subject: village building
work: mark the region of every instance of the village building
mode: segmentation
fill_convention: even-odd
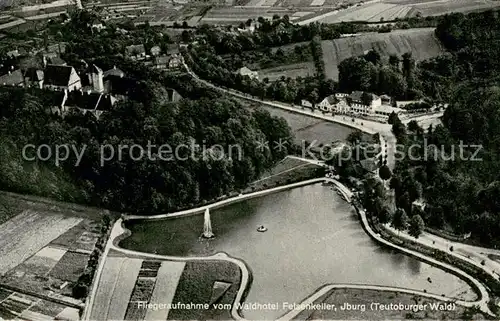
[[[251,70],[247,67],[242,67],[236,71],[236,73],[241,75],[242,76],[247,76],[251,78],[252,79],[258,79],[258,73],[257,71],[253,71]]]
[[[381,106],[382,104],[381,98],[373,94],[365,92],[359,91],[354,91],[351,95],[346,98],[351,108],[351,112],[356,113],[362,114],[366,115],[375,114],[375,109]]]
[[[100,93],[104,92],[104,86],[103,73],[102,69],[98,67],[94,64],[92,64],[87,71],[88,80],[90,89],[95,92]]]
[[[103,73],[103,79],[104,79],[110,76],[113,76],[121,78],[125,77],[125,73],[121,70],[114,66],[112,69],[108,70]]]
[[[45,89],[58,90],[64,90],[71,91],[80,89],[82,87],[80,78],[76,71],[72,66],[52,65],[48,64],[44,71],[44,79],[43,86]]]
[[[161,51],[161,48],[158,46],[153,46],[150,50],[150,52],[152,56],[156,56],[160,55]]]
[[[303,100],[305,99],[301,100],[301,106],[303,107],[312,108],[315,106],[312,103],[307,100]]]
[[[30,67],[24,72],[24,83],[26,87],[31,87],[41,89],[43,88],[44,75],[44,71],[36,68]]]
[[[322,100],[317,106],[318,106],[318,108],[324,112],[331,112],[335,110],[336,108],[337,101],[338,101],[335,95],[330,95]]]
[[[9,71],[8,74],[6,74],[2,76],[0,76],[0,85],[5,86],[24,86],[24,79],[22,71],[19,69],[13,71]]]

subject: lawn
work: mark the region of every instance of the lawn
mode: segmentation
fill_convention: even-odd
[[[274,116],[281,117],[285,119],[292,130],[295,137],[294,142],[299,145],[309,146],[304,142],[312,142],[313,140],[317,140],[317,144],[329,144],[338,141],[345,141],[349,134],[353,132],[353,129],[339,124],[333,123],[308,116],[276,108],[265,106],[259,107],[269,111]],[[255,104],[254,106],[249,106],[250,110],[256,108]],[[316,111],[317,115],[322,115],[321,111]],[[295,107],[299,109],[302,107]]]
[[[85,269],[90,255],[71,252],[67,252],[55,266],[51,271],[49,275],[54,278],[70,282],[76,282]]]
[[[241,280],[241,272],[238,266],[233,263],[225,261],[188,261],[186,265],[179,281],[173,302],[201,304],[209,303],[213,286],[215,281],[227,282],[232,284],[219,303],[226,304],[232,304],[238,291]],[[169,311],[168,320],[204,320],[211,319],[228,320],[232,319],[229,310],[218,309],[200,310],[177,309]]]
[[[288,78],[286,77],[294,78],[301,77],[314,76],[315,72],[314,62],[305,62],[286,65],[265,69],[258,70],[260,79],[268,78],[270,81],[274,81],[283,77]]]
[[[306,179],[312,178],[318,175],[318,170],[321,167],[305,161],[287,157],[271,169],[262,175],[260,179],[250,184],[250,187],[259,190],[269,187],[273,187],[277,185],[282,185]]]
[[[391,55],[396,55],[400,56],[405,53],[411,52],[413,57],[417,62],[437,56],[444,52],[439,42],[435,36],[433,28],[418,28],[420,29],[397,30],[387,33],[366,33],[359,36],[332,40],[326,40],[322,42],[323,56],[327,78],[331,79],[338,80],[338,64],[342,61],[350,57],[363,55],[367,51],[372,49],[377,51],[384,57]]]

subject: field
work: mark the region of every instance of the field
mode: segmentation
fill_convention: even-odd
[[[313,62],[305,62],[301,63],[294,64],[281,66],[266,69],[258,70],[260,79],[268,78],[271,82],[275,80],[279,79],[284,76],[284,77],[288,77],[292,78],[312,76],[315,74],[315,68]]]
[[[339,308],[335,310],[304,310],[293,319],[298,320],[323,320],[327,319],[346,320],[358,319],[362,314],[362,319],[369,320],[392,320],[415,319],[438,320],[464,320],[463,314],[467,309],[456,304],[456,309],[449,311],[432,310],[428,304],[441,303],[440,301],[414,295],[396,292],[360,289],[333,289],[314,302],[316,304],[322,303],[333,304],[337,307],[341,307],[346,303],[353,305],[360,304],[365,306],[365,311],[361,312],[358,310],[343,310]],[[391,310],[379,311],[381,310],[370,309],[370,303],[391,304],[421,304],[427,306],[426,310],[418,312]],[[472,320],[480,320],[484,319],[484,315],[478,314],[469,319]]]
[[[71,297],[73,286],[85,268],[100,228],[98,222],[103,212],[98,209],[51,201],[37,197],[0,192],[0,233],[0,265],[2,269],[0,275],[0,316],[9,319],[17,318],[34,320],[53,319],[60,314],[78,314],[78,310],[83,306],[82,302]],[[49,303],[54,297],[63,304]],[[22,295],[16,292],[27,293]],[[31,294],[35,299],[26,294]]]
[[[259,180],[252,182],[249,189],[245,190],[246,193],[254,190],[261,190],[279,185],[284,185],[311,178],[317,177],[320,166],[299,159],[288,157],[286,158],[264,173]]]
[[[187,262],[179,281],[175,295],[172,302],[176,303],[179,302],[188,304],[190,303],[199,304],[210,303],[215,282],[225,282],[231,285],[218,302],[224,304],[233,303],[241,281],[241,273],[239,267],[233,263],[224,261],[190,261]],[[211,309],[207,310],[189,309],[173,309],[168,315],[168,320],[228,320],[232,319],[229,310],[223,309]]]
[[[51,241],[69,229],[82,221],[82,218],[65,216],[61,214],[56,214],[48,212],[36,212],[27,210],[0,226],[0,256],[2,259],[0,262],[0,274],[3,274],[12,268],[18,265],[40,250]]]
[[[424,16],[430,16],[441,15],[452,12],[468,12],[486,10],[500,6],[500,3],[489,0],[384,0],[386,1],[368,3],[358,6],[354,6],[337,12],[333,12],[318,20],[319,22],[330,23],[338,23],[344,21],[364,21],[371,22],[390,21],[412,17],[419,15]]]
[[[107,257],[101,275],[101,277],[95,297],[93,308],[91,312],[91,319],[96,320],[115,320],[124,319],[128,305],[129,300],[135,285],[142,263],[142,259],[135,259],[120,257]]]
[[[300,145],[317,140],[317,145],[322,144],[330,144],[339,141],[345,141],[346,139],[353,130],[350,128],[342,125],[321,120],[304,115],[294,113],[276,108],[266,107],[268,106],[260,107],[268,111],[275,116],[284,118],[290,126],[295,137],[295,143]],[[256,108],[256,106],[251,106],[248,108]],[[320,110],[315,113],[321,114]]]
[[[173,299],[181,276],[184,270],[186,263],[184,262],[176,262],[166,261],[168,262],[163,262],[159,270],[154,289],[149,301],[150,303],[159,304],[166,302],[175,302]],[[155,310],[149,309],[146,313],[145,320],[166,320],[169,313],[169,309],[161,309]]]
[[[400,56],[407,52],[411,52],[413,57],[417,61],[428,59],[436,56],[444,52],[435,36],[432,28],[419,28],[421,29],[398,30],[388,33],[367,33],[355,37],[336,39],[332,41],[328,40],[322,42],[323,56],[327,78],[338,80],[338,71],[337,66],[341,61],[350,57],[362,55],[367,51],[373,49],[379,52],[383,56],[396,55]]]

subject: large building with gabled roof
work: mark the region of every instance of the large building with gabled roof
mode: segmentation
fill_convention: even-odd
[[[44,71],[44,83],[43,87],[47,89],[56,90],[64,90],[71,91],[80,89],[82,87],[80,78],[76,71],[72,66],[58,65],[54,65],[48,64]]]

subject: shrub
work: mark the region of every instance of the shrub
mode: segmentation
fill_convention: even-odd
[[[81,299],[86,297],[88,292],[88,286],[79,282],[73,287],[72,292],[72,296],[77,299]]]

